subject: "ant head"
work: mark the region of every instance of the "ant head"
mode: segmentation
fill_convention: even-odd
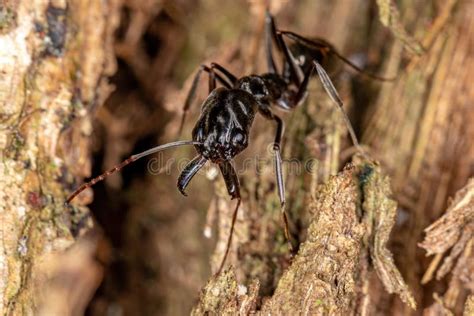
[[[246,148],[248,144],[248,138],[249,130],[257,109],[256,102],[252,95],[242,90],[218,88],[213,91],[204,103],[202,107],[201,115],[192,133],[193,140],[201,144],[194,146],[201,155],[215,163],[230,160]]]
[[[206,130],[201,126],[196,126],[193,132],[193,139],[200,142],[201,144],[195,146],[198,152],[208,159],[215,163],[218,163],[224,161],[228,161],[232,159],[246,148],[248,144],[248,135],[240,128],[226,126],[222,128],[214,125],[206,134]]]

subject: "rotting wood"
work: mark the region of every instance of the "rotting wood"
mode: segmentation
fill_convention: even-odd
[[[434,304],[427,309],[428,314],[435,314],[440,304],[446,309],[455,312],[456,308],[459,310],[459,306],[466,305],[466,310],[469,302],[463,303],[462,301],[467,293],[471,295],[474,289],[474,179],[470,179],[464,188],[458,191],[451,202],[445,214],[425,230],[426,235],[424,241],[419,245],[427,251],[427,255],[435,255],[423,279],[425,283],[429,282],[433,277],[436,270],[436,279],[441,280],[449,273],[451,274],[447,289],[443,295],[435,293],[438,298]],[[440,267],[439,264],[443,256],[445,256]],[[449,255],[445,255],[450,250]]]

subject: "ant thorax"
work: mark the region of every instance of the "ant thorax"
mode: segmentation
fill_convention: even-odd
[[[268,73],[261,75],[252,75],[243,77],[236,82],[235,88],[243,90],[249,93],[262,105],[266,105],[270,103],[274,102],[280,98],[283,90],[284,92],[287,88],[287,83],[277,74]]]
[[[268,99],[270,94],[269,90],[265,81],[261,76],[255,75],[251,75],[249,76],[245,76],[238,80],[236,84],[236,88],[243,90],[251,94],[256,100],[260,101]]]

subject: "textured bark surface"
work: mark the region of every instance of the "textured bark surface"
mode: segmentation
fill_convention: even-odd
[[[403,301],[412,308],[416,307],[414,299],[393,262],[392,256],[386,248],[386,242],[392,228],[396,211],[396,204],[390,197],[389,179],[381,174],[379,167],[359,160],[357,166],[349,165],[339,174],[330,178],[326,184],[319,186],[307,209],[311,215],[306,240],[301,244],[297,254],[279,279],[273,295],[264,299],[257,295],[261,277],[255,277],[250,283],[248,294],[245,284],[239,284],[232,268],[219,276],[213,277],[201,294],[200,301],[193,311],[194,314],[215,314],[226,313],[233,314],[244,311],[265,315],[274,314],[280,315],[299,314],[313,315],[318,314],[356,314],[369,315],[375,312],[375,296],[367,290],[372,286],[374,273],[381,281],[386,291],[399,294]],[[239,272],[244,268],[238,267]]]
[[[52,303],[48,299],[48,281],[52,278],[69,278],[66,272],[55,275],[54,262],[60,259],[55,256],[67,249],[84,229],[92,225],[87,210],[80,208],[68,208],[64,206],[65,188],[73,186],[72,174],[83,177],[89,175],[90,164],[87,147],[90,138],[93,109],[100,105],[108,95],[109,89],[106,77],[114,72],[115,62],[111,54],[112,33],[117,24],[117,1],[2,1],[0,35],[0,116],[1,120],[0,209],[0,313],[11,315],[34,315],[42,306]],[[76,307],[78,311],[85,308],[87,301],[75,306],[76,301],[72,299],[64,312]],[[94,286],[84,289],[92,296]]]
[[[427,315],[431,314],[436,315],[438,311],[441,307],[449,311],[455,311],[459,313],[462,309],[465,299],[465,313],[469,314],[469,306],[471,298],[466,301],[466,296],[474,290],[474,179],[470,179],[467,185],[456,193],[445,214],[434,223],[425,229],[426,236],[423,242],[419,245],[424,248],[429,255],[436,254],[422,280],[422,283],[426,283],[432,280],[435,273],[437,280],[443,280],[448,274],[451,274],[447,289],[441,298],[439,293],[435,294],[437,298],[436,302],[427,309]],[[449,255],[442,259],[442,258],[450,249]]]
[[[431,22],[431,27],[421,33],[426,8],[422,7],[415,13],[415,8],[407,6],[406,15],[412,19],[413,28],[422,34],[423,45],[430,49],[420,57],[413,58],[395,84],[382,90],[365,124],[363,142],[369,144],[375,156],[392,176],[395,195],[400,203],[406,221],[397,228],[394,242],[397,246],[399,255],[399,265],[409,284],[413,288],[417,300],[424,306],[430,305],[433,299],[432,292],[440,285],[433,282],[423,286],[420,281],[428,266],[425,252],[417,246],[423,238],[423,230],[432,222],[441,216],[449,200],[457,191],[467,184],[468,180],[473,174],[474,145],[470,140],[474,137],[474,129],[471,123],[474,118],[473,104],[474,96],[469,79],[470,73],[474,66],[473,44],[472,40],[474,31],[473,22],[474,7],[471,1],[449,1],[442,4],[436,19]],[[396,67],[403,59],[401,53],[401,44],[396,43],[390,52],[388,63],[389,67]],[[463,288],[456,304],[448,304],[449,308],[457,314],[461,311],[468,288]],[[442,239],[449,240],[450,236],[446,235]],[[404,313],[409,312],[403,308]]]

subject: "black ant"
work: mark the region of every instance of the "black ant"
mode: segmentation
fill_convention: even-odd
[[[192,141],[178,141],[158,146],[130,157],[121,163],[81,186],[68,197],[67,204],[82,191],[140,158],[171,148],[186,145],[194,145],[198,155],[189,162],[179,176],[177,187],[180,192],[186,196],[185,190],[193,177],[209,160],[218,165],[226,184],[227,190],[232,199],[237,199],[237,204],[233,213],[230,231],[224,256],[218,271],[218,275],[225,264],[231,243],[237,214],[241,201],[239,180],[232,163],[233,158],[248,146],[249,134],[255,115],[259,113],[276,124],[276,134],[273,146],[278,193],[281,205],[281,212],[284,223],[285,235],[292,251],[285,207],[285,190],[282,171],[281,144],[284,127],[282,119],[272,112],[272,106],[285,110],[292,110],[306,98],[309,79],[316,71],[328,95],[340,108],[346,122],[352,141],[359,152],[363,153],[348,118],[343,109],[343,104],[328,75],[321,65],[330,57],[335,56],[361,73],[365,73],[341,55],[328,43],[319,39],[311,40],[292,32],[277,31],[273,17],[267,11],[265,25],[265,47],[268,72],[260,75],[250,75],[238,78],[219,64],[211,63],[210,67],[202,65],[195,76],[183,108],[183,114],[180,126],[181,133],[187,112],[193,102],[202,71],[209,73],[209,95],[202,105],[200,116],[192,132]],[[274,41],[279,51],[283,53],[283,70],[279,73],[272,54],[272,46]],[[284,41],[284,36],[294,41],[290,48]],[[386,79],[368,74],[368,76],[383,80]],[[217,87],[218,81],[223,87]],[[293,52],[297,54],[296,59]]]

